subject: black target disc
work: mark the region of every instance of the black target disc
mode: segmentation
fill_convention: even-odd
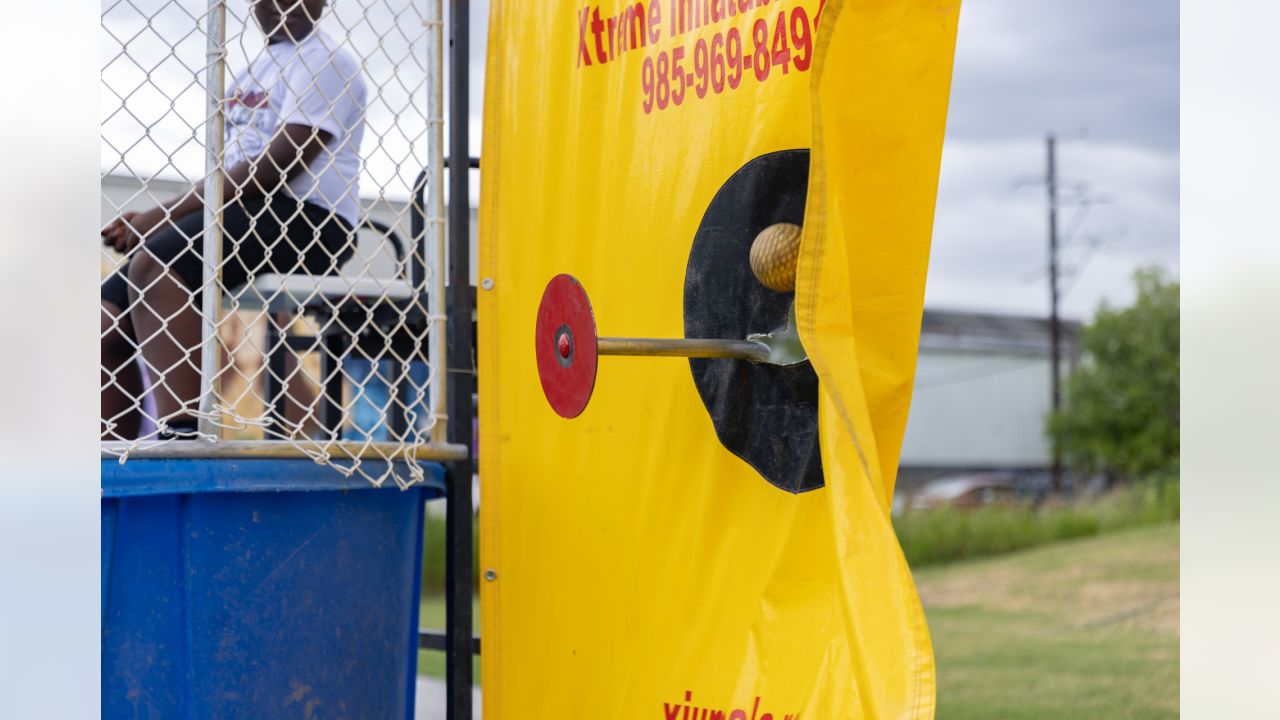
[[[758,282],[750,270],[749,253],[752,241],[767,226],[782,222],[799,225],[803,222],[809,163],[809,150],[787,150],[768,154],[752,159],[730,177],[713,198],[695,235],[687,267],[684,288],[684,327],[686,338],[744,339],[751,333],[770,333],[785,324],[794,294],[771,291]],[[694,381],[722,444],[757,470],[770,484],[796,494],[824,485],[817,435],[818,380],[809,361],[784,367],[727,359],[690,359]]]

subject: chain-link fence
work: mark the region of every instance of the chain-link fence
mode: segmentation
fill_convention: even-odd
[[[417,461],[452,456],[444,440],[444,270],[442,168],[442,18],[438,0],[107,0],[103,3],[103,126],[102,436],[104,451],[124,459],[141,456],[304,456],[380,485],[390,477],[403,486],[423,477]]]

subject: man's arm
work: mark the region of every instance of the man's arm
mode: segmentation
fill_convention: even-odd
[[[224,175],[223,193],[224,203],[239,196],[246,198],[260,197],[278,189],[306,169],[332,137],[328,132],[303,125],[287,124],[272,139],[261,155],[240,162],[227,169]],[[196,183],[188,193],[162,206],[170,211],[171,217],[177,218],[202,209],[204,205],[203,198],[204,182]]]
[[[238,197],[250,198],[262,196],[278,189],[306,169],[332,137],[331,133],[304,125],[286,124],[272,139],[260,155],[237,163],[225,171],[223,181],[224,203]],[[204,182],[200,181],[180,197],[144,212],[123,214],[103,229],[104,244],[126,253],[171,218],[175,219],[203,209]]]

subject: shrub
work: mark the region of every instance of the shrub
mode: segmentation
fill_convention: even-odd
[[[1179,486],[1176,479],[1164,478],[1130,484],[1097,498],[1072,502],[1054,501],[1037,507],[997,505],[968,510],[948,507],[908,512],[893,521],[899,540],[909,564],[914,567],[993,555],[1056,541],[1085,537],[1125,528],[1179,520]]]
[[[1168,281],[1158,269],[1147,269],[1136,272],[1137,298],[1132,306],[1120,310],[1103,306],[1080,334],[1083,358],[1065,382],[1065,403],[1060,412],[1049,417],[1048,429],[1074,469],[1088,473],[1109,472],[1131,478],[1147,477],[1155,473],[1176,473],[1179,444],[1180,407],[1179,402],[1179,283]]]
[[[444,516],[434,516],[428,512],[424,519],[424,536],[422,578],[422,595],[442,595],[445,589],[446,571],[446,520]],[[473,583],[478,589],[479,575],[479,544],[478,519],[473,519]]]

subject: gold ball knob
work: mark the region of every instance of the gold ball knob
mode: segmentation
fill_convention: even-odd
[[[789,223],[779,223],[767,227],[756,236],[750,248],[750,267],[757,280],[766,287],[777,292],[794,292],[801,233],[801,226]]]

